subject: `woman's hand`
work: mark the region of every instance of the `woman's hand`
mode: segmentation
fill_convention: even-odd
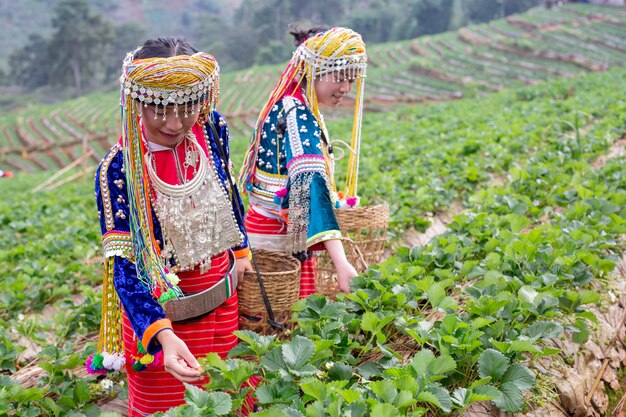
[[[338,284],[340,291],[347,293],[350,292],[350,283],[349,285],[350,280],[358,275],[356,269],[347,261],[341,265],[337,265],[335,266],[338,279]]]
[[[349,292],[350,290],[349,281],[358,275],[356,270],[349,262],[346,257],[342,241],[337,239],[324,241],[324,245],[333,262],[338,278],[339,289],[343,292]]]
[[[156,336],[163,349],[163,359],[165,369],[176,378],[182,382],[189,383],[205,379],[199,370],[200,365],[188,348],[184,341],[174,334],[171,329],[166,329],[159,332]]]
[[[250,259],[246,256],[247,257],[237,258],[236,261],[236,270],[238,281],[237,289],[241,289],[243,284],[244,278],[244,271],[248,271],[252,272],[253,270]]]

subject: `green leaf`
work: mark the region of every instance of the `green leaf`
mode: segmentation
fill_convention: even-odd
[[[576,320],[575,329],[578,330],[572,334],[572,340],[576,343],[581,344],[587,341],[589,336],[589,332],[587,324],[584,320],[577,318]]]
[[[456,369],[456,363],[452,357],[446,354],[442,354],[433,360],[429,368],[433,375],[443,375],[447,373]]]
[[[296,370],[303,368],[312,357],[315,352],[315,344],[307,338],[298,335],[289,343],[282,346],[282,351],[285,364],[291,369]]]
[[[519,289],[518,294],[518,298],[522,301],[533,305],[536,298],[539,293],[533,288],[529,286],[524,286]]]
[[[382,366],[379,364],[370,362],[357,366],[357,373],[361,375],[365,379],[370,380],[380,375],[383,370]]]
[[[367,386],[383,401],[389,403],[393,403],[397,395],[397,390],[395,386],[392,381],[385,380],[378,381],[372,382]]]
[[[499,386],[500,397],[494,400],[494,404],[499,408],[504,411],[509,412],[516,412],[520,411],[523,405],[522,392],[512,383],[506,383]]]
[[[440,408],[441,408],[441,405],[436,395],[428,391],[421,391],[416,397],[417,402],[426,403],[434,405]]]
[[[580,300],[580,304],[585,304],[596,303],[600,301],[600,296],[595,292],[587,290],[584,290],[579,292]]]
[[[400,412],[396,407],[391,404],[383,403],[378,403],[373,406],[371,412],[371,416],[382,417],[395,417],[400,416]]]
[[[50,398],[44,398],[43,401],[47,409],[53,412],[55,416],[59,416],[62,412],[62,409]]]
[[[80,404],[85,404],[90,400],[91,396],[88,384],[85,381],[77,380],[74,387],[74,399]]]
[[[380,321],[378,317],[373,313],[369,311],[368,311],[362,316],[361,321],[361,328],[366,331],[371,332],[375,332],[377,328],[379,321]]]
[[[490,398],[495,399],[499,398],[501,395],[500,391],[494,386],[492,385],[481,385],[483,386],[476,387],[475,392],[481,395],[489,396]]]
[[[285,417],[305,417],[301,412],[291,407],[279,406],[283,412]]]
[[[428,290],[428,299],[431,304],[433,308],[437,308],[444,299],[446,295],[445,288],[439,283],[433,283]]]
[[[62,395],[64,396],[60,396],[57,400],[57,404],[59,404],[67,409],[76,409],[77,405],[75,401],[70,397],[66,395]]]
[[[234,364],[234,368],[227,371],[223,372],[223,376],[231,382],[233,387],[237,390],[256,373],[256,364],[244,361],[239,361]]]
[[[300,392],[298,388],[294,383],[285,381],[278,380],[270,385],[262,385],[255,390],[255,394],[260,404],[288,403],[300,397]]]
[[[327,392],[325,384],[321,381],[315,379],[305,383],[300,383],[300,387],[304,393],[316,400],[323,401],[327,398]]]
[[[303,368],[297,369],[289,369],[289,373],[293,375],[301,378],[304,377],[312,376],[316,374],[318,370],[316,367],[311,364],[307,364],[302,367]]]
[[[503,384],[507,383],[511,383],[517,387],[521,391],[525,391],[530,389],[535,383],[535,377],[533,373],[525,366],[521,364],[514,364],[507,370],[502,379]]]
[[[539,349],[529,340],[525,339],[519,339],[511,342],[509,349],[509,352],[527,352],[535,354],[535,353],[539,353]]]
[[[466,388],[460,387],[455,389],[451,395],[451,398],[452,402],[460,408],[462,408],[467,405],[469,405],[469,399],[470,395],[468,395],[468,391]]]
[[[353,369],[352,367],[341,362],[334,362],[332,366],[328,371],[328,377],[332,380],[351,380],[353,373]]]
[[[358,391],[354,390],[338,390],[337,392],[348,404],[352,404],[360,399],[362,394]]]
[[[400,410],[403,411],[417,402],[417,400],[413,398],[413,396],[410,392],[406,391],[399,391],[394,401],[394,405]]]
[[[210,392],[209,395],[209,402],[215,414],[220,415],[225,415],[231,412],[232,405],[232,401],[231,397],[227,393],[219,392]]]
[[[419,384],[416,379],[411,376],[407,375],[403,375],[395,379],[394,383],[399,390],[410,392],[413,396],[420,390]]]
[[[562,326],[554,322],[546,321],[537,321],[530,326],[522,330],[522,334],[530,338],[535,339],[545,339],[558,337],[562,333],[563,329]]]
[[[473,319],[470,323],[470,328],[474,330],[478,330],[486,326],[487,326],[495,321],[495,319],[491,318],[480,317]]]
[[[410,363],[412,368],[416,371],[416,376],[424,376],[427,374],[427,370],[430,364],[435,358],[433,352],[427,349],[423,349],[416,353]]]
[[[187,403],[195,405],[199,408],[204,408],[208,404],[209,398],[209,393],[206,391],[193,385],[184,382],[186,389],[184,396]]]
[[[446,413],[450,412],[452,408],[452,403],[449,392],[439,384],[431,384],[428,389],[437,399],[439,403],[439,407]]]
[[[287,366],[283,358],[283,355],[280,348],[275,348],[270,351],[263,356],[260,363],[263,367],[269,371],[279,371],[281,370],[286,371]]]
[[[478,361],[478,366],[479,374],[481,378],[491,377],[492,381],[499,381],[505,373],[509,365],[509,361],[502,353],[490,348],[482,352]]]
[[[204,364],[210,367],[213,367],[218,369],[221,371],[226,371],[227,369],[227,365],[225,361],[216,353],[214,352],[209,352],[203,359]]]

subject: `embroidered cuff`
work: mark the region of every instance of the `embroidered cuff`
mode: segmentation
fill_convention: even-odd
[[[249,256],[250,251],[248,247],[247,247],[240,249],[232,251],[237,259],[247,257]]]
[[[329,240],[340,239],[342,235],[341,231],[337,230],[326,230],[328,231],[321,232],[307,239],[307,246],[310,250],[310,248],[315,245]]]
[[[114,231],[109,231],[102,236],[102,241],[104,252],[104,257],[106,258],[118,256],[131,260],[134,258],[134,254],[130,232]]]
[[[164,318],[156,321],[149,326],[144,332],[142,339],[142,344],[147,353],[153,354],[159,351],[160,347],[154,338],[159,332],[165,329],[172,329],[172,322],[168,319]]]

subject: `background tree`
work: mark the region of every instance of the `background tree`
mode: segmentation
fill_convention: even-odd
[[[73,85],[77,94],[81,94],[85,83],[84,78],[86,74],[90,75],[89,79],[92,87],[98,87],[102,79],[102,68],[104,59],[109,59],[104,52],[113,39],[113,30],[111,24],[105,21],[102,16],[91,11],[86,0],[62,0],[57,6],[52,22],[54,32],[49,43],[50,61],[50,70],[49,75],[51,84],[64,86]]]
[[[134,23],[124,23],[113,28],[113,36],[111,41],[106,47],[106,53],[102,54],[105,58],[103,62],[104,66],[104,81],[114,81],[119,78],[121,66],[126,53],[140,46],[147,37],[145,28]]]
[[[10,55],[11,71],[15,83],[23,86],[29,89],[37,88],[48,84],[49,78],[48,67],[45,63],[49,61],[49,50],[47,40],[38,34],[31,34],[28,39],[28,43],[22,48],[14,50]]]

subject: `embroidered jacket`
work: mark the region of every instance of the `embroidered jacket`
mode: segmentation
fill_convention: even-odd
[[[114,282],[116,291],[135,332],[148,353],[153,354],[159,351],[161,347],[154,337],[161,330],[171,328],[171,324],[160,305],[152,296],[147,288],[138,280],[133,259],[134,255],[130,233],[127,188],[122,145],[118,142],[107,154],[96,171],[95,183],[96,199],[99,213],[105,259],[114,256]],[[232,175],[232,166],[225,167],[219,152],[213,132],[209,125],[205,125],[209,140],[207,149],[201,127],[194,126],[193,130],[202,147],[209,150],[212,163],[222,184],[231,198],[231,204],[239,206],[239,210],[234,210],[235,219],[244,238],[243,243],[234,249],[236,257],[248,256],[248,244],[242,219],[243,205],[235,184],[235,192],[231,194],[226,175]],[[212,117],[228,161],[230,161],[228,128],[224,118],[214,110]],[[153,210],[154,232],[156,241],[162,246],[162,231],[156,215]]]
[[[255,177],[248,187],[250,192],[250,202],[273,214],[284,217],[284,213],[288,212],[288,248],[295,252],[301,252],[321,242],[342,237],[333,209],[335,205],[331,199],[331,182],[328,164],[324,156],[321,130],[318,122],[310,109],[303,104],[301,100],[293,96],[286,96],[273,107],[264,124],[257,156]]]

